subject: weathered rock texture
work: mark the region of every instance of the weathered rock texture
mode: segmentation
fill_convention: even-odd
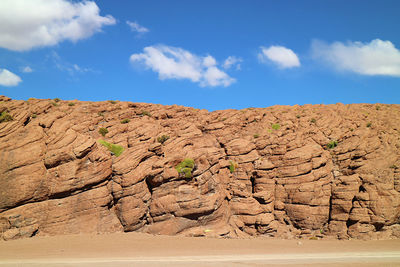
[[[263,236],[317,238],[328,236],[339,238],[400,238],[400,105],[386,105],[380,104],[277,106],[260,109],[228,110],[211,112],[184,107],[122,102],[91,102],[40,100],[17,101],[0,96],[0,112],[6,110],[14,117],[13,121],[0,123],[0,237],[5,240],[36,235],[113,232],[118,231],[141,231],[155,234],[234,237]],[[196,165],[191,179],[177,173],[175,166],[186,158],[193,158]],[[98,139],[121,145],[126,149],[118,158],[98,143]],[[161,145],[156,139],[164,134],[171,137]],[[109,131],[104,138],[97,131],[103,126]],[[327,143],[337,139],[337,146],[329,150]],[[272,129],[272,124],[279,124],[280,129]],[[235,171],[231,173],[230,164],[236,165]],[[120,123],[124,119],[130,119],[129,123]]]

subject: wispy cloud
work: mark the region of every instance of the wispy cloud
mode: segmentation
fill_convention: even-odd
[[[73,2],[66,0],[0,0],[0,47],[15,51],[25,51],[37,47],[51,46],[57,44],[62,41],[67,40],[74,42],[91,36],[95,33],[101,31],[103,26],[115,24],[116,20],[111,15],[103,16],[99,15],[100,10],[94,1]]]
[[[91,72],[91,73],[95,73],[99,72],[90,68],[82,67],[77,64],[71,63],[62,59],[58,53],[54,51],[52,51],[48,56],[48,57],[54,64],[57,69],[61,71],[66,72],[70,75],[73,76],[80,73],[81,74]]]
[[[21,70],[21,71],[25,73],[29,73],[33,72],[33,69],[29,66],[24,66],[26,67],[22,67]]]
[[[224,69],[229,69],[234,66],[235,66],[236,70],[240,70],[241,69],[241,65],[240,63],[244,61],[240,58],[234,56],[230,56],[224,61],[223,66]]]
[[[130,58],[131,63],[138,63],[142,64],[147,68],[151,69],[159,74],[159,79],[188,79],[198,84],[202,87],[228,86],[235,82],[236,80],[217,67],[217,62],[213,56],[199,56],[181,48],[162,45],[145,47],[143,53],[132,54]]]
[[[130,28],[132,32],[143,33],[141,34],[149,32],[149,29],[145,27],[140,25],[136,22],[126,21],[127,24]]]
[[[260,47],[261,50],[258,55],[259,60],[261,63],[272,62],[278,66],[279,68],[284,69],[298,67],[301,65],[298,57],[292,50],[282,46],[271,46],[267,48],[268,47]]]
[[[6,69],[0,69],[0,85],[3,86],[8,87],[17,86],[22,80],[19,76],[13,73]]]
[[[396,48],[392,42],[375,39],[368,43],[356,42],[349,41],[348,43],[336,42],[329,44],[319,41],[314,41],[312,44],[312,54],[315,59],[320,60],[332,66],[339,71],[348,71],[364,75],[379,75],[400,77],[400,51]]]

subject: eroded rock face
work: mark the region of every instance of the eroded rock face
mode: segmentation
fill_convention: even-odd
[[[90,102],[39,100],[18,101],[0,96],[0,111],[8,111],[15,120],[0,123],[0,238],[6,240],[37,235],[47,235],[125,231],[141,231],[156,234],[227,237],[270,236],[288,238],[304,237],[367,238],[400,238],[400,106],[383,104],[278,106],[261,109],[229,110],[210,112],[183,107],[121,102]],[[191,177],[179,174],[175,167],[186,158],[194,159],[195,167]],[[96,141],[100,139],[125,147],[123,152],[118,158]],[[101,128],[107,128],[108,132],[104,138],[97,131]],[[156,140],[162,135],[170,136],[163,144]],[[327,143],[337,140],[337,147],[328,148]]]

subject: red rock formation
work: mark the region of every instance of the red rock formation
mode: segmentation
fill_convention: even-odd
[[[379,104],[280,106],[265,108],[209,112],[185,107],[122,102],[92,102],[37,100],[19,101],[0,96],[0,112],[7,111],[14,120],[0,123],[0,237],[6,240],[22,237],[90,232],[141,231],[155,234],[236,237],[244,237],[261,235],[288,238],[300,237],[371,238],[400,238],[400,106]],[[185,157],[195,160],[195,167],[190,178],[179,174],[175,168]],[[124,152],[118,158],[97,142],[99,138],[124,147]],[[104,138],[98,133],[99,128],[107,128],[108,132]],[[160,144],[156,139],[167,134],[169,139]],[[327,143],[337,140],[337,146],[328,148]]]

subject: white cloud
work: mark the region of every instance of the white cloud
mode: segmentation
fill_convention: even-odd
[[[260,62],[264,63],[268,61],[271,61],[276,64],[279,68],[283,69],[288,68],[298,67],[300,66],[300,62],[298,57],[292,50],[282,46],[271,46],[267,48],[265,47],[260,47],[261,51],[258,55]]]
[[[75,2],[64,0],[0,0],[0,47],[16,51],[25,51],[37,47],[51,46],[65,40],[69,40],[75,42],[81,39],[87,38],[100,31],[104,25],[111,25],[116,23],[115,19],[110,15],[104,16],[99,15],[99,9],[95,2],[91,1]]]
[[[374,39],[370,43],[354,42],[350,41],[346,43],[339,42],[335,42],[331,44],[326,44],[319,41],[314,41],[312,45],[312,53],[315,59],[319,59],[331,65],[339,71],[349,71],[364,75],[383,75],[400,77],[400,51],[389,41],[383,41],[379,39]]]
[[[229,69],[233,66],[236,65],[236,70],[240,70],[241,69],[241,65],[240,64],[243,60],[234,56],[230,56],[224,61],[223,66],[224,69]]]
[[[78,73],[85,73],[89,72],[93,73],[97,73],[98,72],[90,68],[82,67],[77,64],[73,64],[69,62],[66,61],[59,56],[59,54],[54,51],[48,55],[48,57],[54,64],[57,69],[61,71],[66,72],[72,76],[73,76]]]
[[[22,80],[19,76],[11,72],[6,69],[0,69],[0,85],[3,86],[9,87],[13,86],[17,86]]]
[[[212,87],[219,86],[227,87],[236,81],[216,66],[217,63],[214,57],[210,56],[210,55],[203,57],[195,55],[186,50],[180,48],[162,45],[154,46],[145,47],[143,53],[136,54],[132,54],[130,58],[131,63],[142,63],[147,68],[149,68],[158,73],[160,79],[188,79],[199,84],[202,87],[208,86]]]
[[[21,71],[25,73],[29,73],[33,72],[33,70],[30,66],[26,66],[22,68],[21,67]]]
[[[149,29],[140,25],[136,22],[126,21],[127,25],[129,25],[129,26],[131,30],[131,31],[141,33],[145,33],[149,32]]]

